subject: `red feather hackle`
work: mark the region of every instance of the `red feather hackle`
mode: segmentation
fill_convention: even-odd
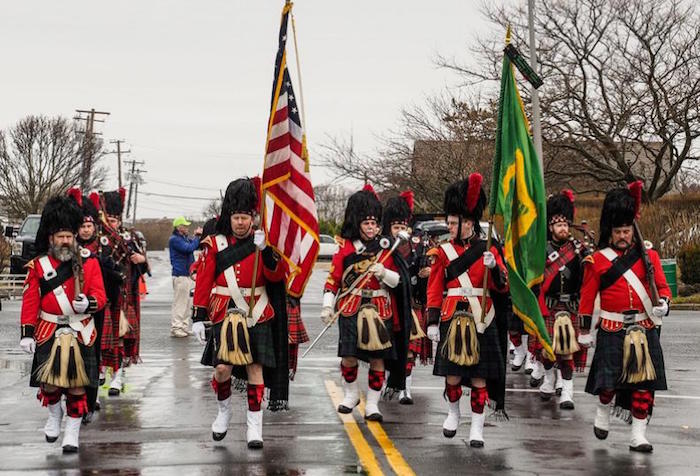
[[[118,191],[122,204],[125,204],[126,196],[126,188],[122,187],[121,186],[118,190]]]
[[[97,210],[100,210],[100,196],[98,192],[96,191],[92,191],[89,195],[88,197],[89,199]]]
[[[82,207],[82,194],[79,188],[77,187],[73,187],[68,190],[67,195],[75,200],[79,207]]]
[[[370,183],[366,183],[368,184],[365,184],[362,190],[371,192],[375,197],[378,201],[379,199],[379,198],[375,190],[371,184]]]
[[[400,193],[400,197],[406,201],[411,212],[412,213],[413,213],[414,207],[414,195],[413,191],[409,190]]]
[[[256,211],[260,213],[261,207],[262,193],[262,184],[261,177],[259,176],[255,176],[250,179],[254,186],[256,191],[257,198],[257,202]]]
[[[467,208],[470,212],[474,210],[479,200],[483,178],[481,174],[477,173],[472,173],[468,179],[468,186],[467,193],[465,199],[465,203]]]
[[[575,201],[575,196],[573,191],[570,189],[565,189],[561,192],[573,205]]]
[[[643,182],[638,180],[629,184],[628,183],[628,188],[631,194],[635,201],[635,217],[637,220],[640,216],[642,198]]]

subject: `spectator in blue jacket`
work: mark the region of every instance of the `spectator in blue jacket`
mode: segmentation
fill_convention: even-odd
[[[169,240],[169,248],[172,271],[174,296],[172,306],[171,337],[187,337],[191,335],[190,326],[190,292],[194,285],[194,281],[190,278],[190,267],[194,260],[193,252],[198,248],[202,231],[202,227],[195,229],[195,235],[192,239],[188,235],[188,227],[192,224],[182,216],[173,219],[173,232]]]

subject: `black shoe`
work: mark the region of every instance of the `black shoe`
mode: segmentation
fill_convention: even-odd
[[[45,434],[45,438],[48,443],[52,443],[58,440],[58,436],[54,437],[51,437]]]
[[[560,388],[556,388],[555,392],[557,396],[561,396],[562,390],[561,386]]]
[[[85,425],[91,423],[94,417],[94,412],[90,411],[83,415],[82,420],[82,424]]]
[[[250,449],[262,449],[263,447],[263,441],[257,440],[252,440],[247,443],[247,447]]]
[[[566,401],[561,403],[560,403],[559,407],[563,410],[574,410],[574,402],[570,401]]]
[[[94,411],[100,411],[101,409],[101,404],[99,400],[98,399],[95,403],[94,407]]]
[[[629,446],[630,451],[632,451],[644,453],[649,453],[653,452],[653,446],[650,444],[640,444],[642,445],[634,446]]]
[[[120,390],[116,388],[109,388],[108,393],[109,396],[119,396],[120,394]]]
[[[100,387],[102,387],[105,383],[106,382],[105,378],[101,378],[98,380],[99,386]]]
[[[530,386],[530,387],[534,388],[538,387],[542,384],[543,380],[543,377],[542,377],[538,379],[531,377],[529,382]]]
[[[550,401],[553,395],[553,394],[542,392],[539,393],[539,394],[542,401]]]
[[[399,402],[400,404],[405,405],[413,405],[414,402],[413,402],[412,398],[408,397],[404,397],[399,400]]]
[[[474,448],[481,448],[484,446],[484,442],[479,440],[470,440],[470,446]]]
[[[443,435],[447,438],[452,438],[456,435],[457,431],[455,430],[448,430],[444,428],[443,429]]]
[[[77,453],[78,451],[78,447],[70,445],[66,445],[62,447],[64,455],[65,454],[68,453]]]
[[[604,430],[594,426],[594,433],[596,437],[600,440],[605,440],[610,432],[608,430]]]
[[[351,408],[341,404],[341,405],[338,406],[337,410],[339,413],[346,414],[352,413],[354,407]],[[359,400],[355,405],[356,407],[359,403]]]
[[[524,372],[528,375],[532,374],[532,373],[534,369],[530,368],[526,368]]]
[[[372,413],[374,414],[367,415],[365,416],[365,420],[370,421],[382,422],[383,420],[383,415],[380,413]]]
[[[214,432],[212,432],[212,437],[214,441],[220,441],[224,439],[227,433],[227,432],[220,433]]]
[[[511,370],[515,372],[519,371],[523,366],[523,364],[519,365],[519,366],[511,364]]]

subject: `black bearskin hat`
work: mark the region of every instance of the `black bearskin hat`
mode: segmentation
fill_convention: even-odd
[[[126,191],[123,187],[116,191],[105,192],[103,193],[104,201],[105,213],[110,216],[121,218],[123,211]]]
[[[342,238],[351,240],[360,239],[360,223],[365,220],[373,219],[380,223],[382,218],[382,206],[372,186],[368,184],[361,190],[355,193],[349,197],[346,207],[344,221],[342,225],[340,234]]]
[[[565,190],[560,193],[550,196],[547,202],[547,211],[548,225],[562,221],[573,222],[574,218],[574,196],[572,190]]]
[[[475,230],[479,230],[479,224],[487,201],[485,193],[482,187],[483,177],[478,173],[473,173],[465,180],[459,181],[450,185],[445,192],[444,201],[444,211],[446,215],[453,215],[474,220],[475,224]]]
[[[95,191],[89,197],[81,194],[80,188],[74,187],[68,190],[67,195],[75,201],[82,210],[83,216],[83,222],[91,222],[96,223],[98,220],[98,212],[97,208],[99,205],[99,197]]]
[[[245,177],[232,181],[228,186],[222,204],[222,209],[216,224],[216,232],[229,236],[232,232],[230,221],[231,215],[238,213],[243,213],[255,216],[259,210],[259,177],[249,178]]]
[[[400,223],[405,225],[409,225],[412,216],[413,206],[413,192],[409,191],[406,191],[395,197],[390,198],[386,203],[383,209],[382,228],[384,234],[389,234],[391,229],[392,224]]]
[[[603,204],[600,221],[600,234],[598,246],[601,249],[608,246],[612,232],[612,228],[627,226],[631,226],[638,215],[641,202],[641,195],[642,183],[638,181],[631,184],[624,188],[618,188],[610,190],[606,195]]]
[[[74,199],[67,196],[55,196],[48,200],[43,209],[35,242],[35,250],[37,255],[46,254],[49,248],[49,237],[60,231],[70,231],[75,235],[83,222],[83,215],[81,209]]]

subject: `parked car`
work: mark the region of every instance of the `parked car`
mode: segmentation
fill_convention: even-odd
[[[21,226],[12,246],[12,253],[10,259],[10,274],[26,274],[24,267],[28,261],[34,257],[34,245],[40,221],[41,215],[37,214],[33,214],[26,217]]]
[[[441,241],[449,234],[448,228],[446,222],[443,220],[427,220],[416,222],[413,227],[413,234],[418,235],[427,234]],[[481,238],[485,240],[487,239],[488,226],[489,226],[487,221],[481,221],[480,224],[481,233]],[[494,228],[492,233],[493,242],[502,243],[499,235],[496,229]]]
[[[333,255],[338,251],[339,247],[337,243],[333,237],[325,234],[319,235],[320,246],[318,258],[320,260],[328,260],[332,259]]]

